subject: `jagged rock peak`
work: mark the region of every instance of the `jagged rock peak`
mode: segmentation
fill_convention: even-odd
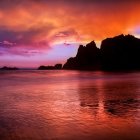
[[[110,37],[103,40],[103,41],[106,40],[115,39],[113,40],[118,39],[131,38],[137,38],[134,36],[129,34],[125,35],[123,34],[121,34],[114,37]]]
[[[92,41],[85,46],[87,47],[94,47],[95,49],[96,45],[94,41]]]

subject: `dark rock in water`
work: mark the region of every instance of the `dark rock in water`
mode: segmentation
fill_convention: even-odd
[[[54,69],[62,69],[62,64],[56,64],[54,67]]]
[[[54,66],[41,66],[37,69],[40,70],[61,70],[62,68],[62,64],[57,64]]]
[[[100,57],[100,51],[96,46],[95,42],[93,40],[92,42],[86,45],[87,46],[80,45],[76,56],[77,57],[71,58],[70,57],[64,65],[63,68],[66,69],[71,69],[84,70],[88,69],[89,70],[94,70],[98,68],[99,67]]]
[[[77,63],[75,58],[71,57],[72,58],[69,58],[65,64],[64,63],[63,69],[76,69],[76,67]]]
[[[5,67],[0,68],[0,70],[19,70],[19,68],[13,67],[9,67],[3,66]]]
[[[93,41],[85,46],[81,45],[79,47],[76,57],[72,58],[69,58],[62,68],[66,69],[70,69],[85,70],[111,70],[115,71],[120,70],[139,70],[140,68],[140,39],[133,37],[135,36],[129,35],[120,35],[112,38],[108,38],[102,41],[100,50],[97,48],[95,42]]]
[[[40,70],[50,70],[54,69],[54,66],[41,66],[37,69]]]
[[[108,38],[102,41],[101,46],[101,61],[102,69],[107,70],[127,70],[136,69],[140,69],[140,39],[133,37],[135,36],[129,35],[125,35],[127,36],[121,35],[120,35],[113,38]]]

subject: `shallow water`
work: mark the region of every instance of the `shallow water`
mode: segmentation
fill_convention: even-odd
[[[98,72],[78,71],[37,71],[0,71],[0,140],[140,140],[140,72],[122,73],[113,73],[97,71]]]

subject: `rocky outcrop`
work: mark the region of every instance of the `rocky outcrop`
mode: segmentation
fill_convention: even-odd
[[[127,70],[136,69],[140,69],[140,39],[133,37],[135,36],[129,35],[120,35],[113,38],[108,38],[102,41],[101,46],[101,50],[100,48],[101,54],[101,63],[102,69],[107,70]]]
[[[19,68],[13,67],[9,67],[5,66],[1,68],[0,69],[1,70],[19,70]]]
[[[62,68],[66,69],[70,69],[85,70],[98,70],[96,69],[103,70],[135,70],[140,69],[140,39],[133,37],[135,36],[129,35],[120,35],[112,38],[108,38],[102,41],[100,49],[97,48],[95,42],[93,41],[85,46],[81,45],[79,47],[76,57],[72,58],[69,58]]]
[[[63,68],[66,69],[71,69],[84,70],[88,69],[89,70],[93,70],[98,68],[99,67],[100,55],[100,51],[96,46],[95,42],[93,40],[92,42],[86,45],[87,46],[80,45],[76,56],[77,57],[71,58],[70,57],[64,65]]]
[[[61,70],[62,68],[62,64],[57,64],[54,66],[41,66],[37,69],[40,70]]]

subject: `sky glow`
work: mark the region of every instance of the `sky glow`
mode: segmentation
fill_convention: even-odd
[[[140,37],[140,2],[136,0],[129,0],[125,1],[115,0],[77,0],[10,0],[1,0],[0,3],[0,67],[5,65],[9,66],[26,67],[36,67],[40,65],[52,65],[56,63],[63,63],[71,56],[75,56],[79,44],[85,44],[93,40],[97,41],[97,45],[99,47],[100,41],[108,37],[112,37],[116,35],[122,34],[131,34]]]

